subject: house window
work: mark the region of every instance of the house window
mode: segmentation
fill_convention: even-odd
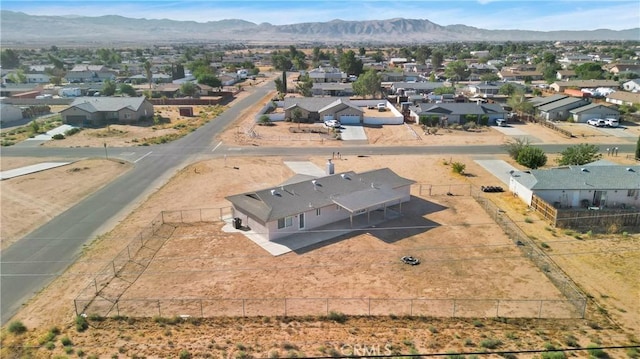
[[[318,208],[316,210],[316,216],[320,216],[321,214],[321,210],[322,209]]]
[[[291,227],[293,223],[293,217],[290,216],[288,217],[278,219],[278,229],[281,229],[287,227]]]
[[[637,195],[638,191],[637,189],[629,189],[627,193],[628,198],[629,197],[633,197]]]

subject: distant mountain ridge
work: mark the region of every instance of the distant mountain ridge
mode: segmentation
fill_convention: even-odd
[[[279,43],[321,42],[330,43],[400,43],[466,41],[533,41],[640,40],[640,28],[616,31],[605,29],[585,31],[561,31],[487,30],[464,25],[452,25],[442,26],[425,19],[415,19],[395,18],[386,20],[309,22],[285,25],[274,25],[267,23],[256,24],[245,20],[231,19],[203,23],[192,21],[180,21],[164,19],[136,19],[115,15],[108,15],[96,17],[78,16],[38,16],[4,10],[0,10],[0,27],[3,45],[23,46],[44,44],[67,45],[115,45],[185,42],[220,42]]]

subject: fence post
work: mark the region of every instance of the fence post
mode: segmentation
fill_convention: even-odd
[[[203,306],[202,299],[200,299],[199,302],[200,302],[200,306],[201,318],[204,318],[203,311]]]
[[[95,293],[97,296],[99,292],[98,289],[97,284],[97,280],[98,279],[94,278]]]
[[[499,308],[500,300],[498,300],[500,299],[496,300],[496,316],[498,319],[499,315]]]
[[[114,274],[114,276],[117,276],[117,273],[115,267],[115,263],[116,262],[112,261],[112,266]]]
[[[161,211],[161,220],[163,224],[165,223],[164,218],[164,211]]]
[[[130,247],[128,246],[127,245],[128,259],[131,259],[130,251]]]
[[[180,218],[181,216],[180,222],[183,223],[184,223],[183,216],[183,212],[184,211],[180,210]]]
[[[204,221],[202,219],[202,209],[200,209],[199,212],[200,222]]]
[[[115,305],[116,307],[116,312],[119,318],[120,315],[119,308],[119,301],[116,301]]]
[[[410,316],[413,316],[413,299],[411,299],[410,302]]]
[[[432,194],[432,185],[429,185],[429,196],[433,195]]]
[[[74,299],[74,306],[76,315],[79,315],[78,310],[77,303],[77,299]]]
[[[161,314],[161,309],[160,300],[157,300],[158,314],[159,317],[163,316]]]
[[[329,298],[326,298],[326,314],[328,317],[329,313]]]
[[[369,296],[368,301],[368,315],[371,316],[371,299]]]
[[[456,314],[456,301],[457,300],[453,299],[453,310],[452,317],[455,318]]]
[[[540,304],[538,317],[540,320],[542,311],[543,304],[543,300],[540,300]]]
[[[242,299],[242,309],[243,317],[246,316],[245,307],[245,299]]]

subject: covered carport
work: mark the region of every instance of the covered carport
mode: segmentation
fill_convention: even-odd
[[[365,190],[359,191],[339,196],[332,198],[332,202],[349,212],[350,224],[353,228],[353,219],[355,214],[355,216],[367,213],[367,222],[370,223],[370,211],[378,209],[382,207],[385,219],[387,215],[387,207],[391,205],[399,204],[399,208],[401,213],[403,199],[407,198],[407,194],[402,191],[395,190],[390,188],[372,188]]]

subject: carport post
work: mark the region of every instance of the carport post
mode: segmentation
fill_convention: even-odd
[[[107,146],[106,142],[104,142],[103,145],[104,145],[105,153],[105,158],[108,159]]]

